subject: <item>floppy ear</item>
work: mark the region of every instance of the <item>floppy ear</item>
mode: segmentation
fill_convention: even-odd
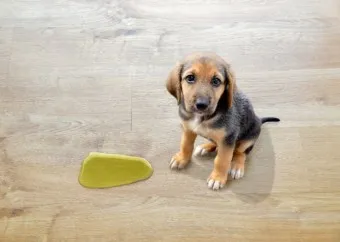
[[[175,67],[170,72],[166,82],[166,87],[169,93],[177,99],[178,103],[179,104],[181,100],[181,82],[182,64],[178,63],[177,63]]]
[[[225,93],[227,90],[227,104],[228,108],[232,108],[231,107],[233,103],[233,99],[234,93],[236,89],[235,77],[234,74],[229,65],[227,65],[226,68],[226,78],[227,84],[225,88],[226,88]]]

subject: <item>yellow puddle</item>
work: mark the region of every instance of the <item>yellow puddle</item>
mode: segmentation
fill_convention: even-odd
[[[114,154],[110,154],[95,152],[91,152],[87,158],[83,161],[79,177],[79,183],[83,186],[89,188],[106,188],[124,185],[148,179],[153,174],[153,169],[150,163],[146,160],[142,158],[124,155]]]

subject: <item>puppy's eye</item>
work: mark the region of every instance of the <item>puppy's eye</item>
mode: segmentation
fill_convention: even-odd
[[[221,81],[219,78],[215,77],[213,77],[211,83],[214,87],[216,87],[220,86],[222,82]]]
[[[187,76],[186,76],[185,80],[186,78],[186,80],[189,84],[193,84],[195,81],[195,76],[191,74]]]

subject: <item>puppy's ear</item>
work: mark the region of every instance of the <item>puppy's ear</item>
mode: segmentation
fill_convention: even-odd
[[[225,92],[227,92],[227,107],[230,108],[232,107],[233,101],[234,93],[236,89],[235,76],[229,65],[226,65],[225,71],[226,73],[225,79],[227,82]]]
[[[177,63],[175,67],[170,72],[166,82],[166,87],[169,93],[177,99],[178,104],[180,103],[181,99],[181,77],[183,66],[181,63]]]

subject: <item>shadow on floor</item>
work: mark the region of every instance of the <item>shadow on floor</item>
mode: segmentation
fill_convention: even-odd
[[[239,180],[231,180],[230,176],[225,189],[231,190],[239,199],[246,203],[250,203],[254,204],[259,203],[266,199],[271,193],[275,175],[275,155],[269,131],[267,129],[263,128],[260,136],[254,148],[247,158],[245,170],[245,176]],[[193,164],[190,165],[190,169],[186,169],[185,173],[194,178],[201,180],[204,184],[213,168],[213,154],[208,157],[193,158]]]

